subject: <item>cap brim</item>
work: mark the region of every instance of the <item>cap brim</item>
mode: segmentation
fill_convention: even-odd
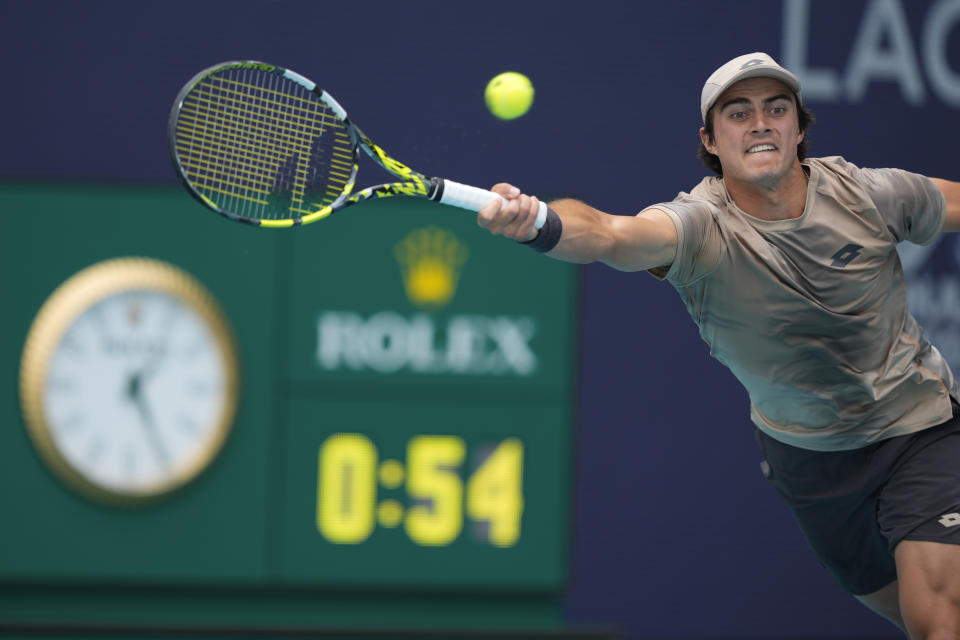
[[[718,87],[714,90],[713,97],[707,105],[702,108],[702,116],[706,121],[706,115],[725,91],[738,82],[747,79],[758,77],[768,77],[783,82],[800,100],[801,88],[798,78],[781,67],[773,67],[765,65],[757,65],[738,73],[720,85],[712,85]]]

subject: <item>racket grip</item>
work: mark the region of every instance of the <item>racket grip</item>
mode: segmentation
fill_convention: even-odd
[[[438,200],[440,203],[473,211],[478,211],[488,205],[495,199],[500,199],[504,204],[506,200],[497,194],[491,191],[443,179],[442,183],[443,187],[442,192]],[[548,208],[545,202],[540,201],[538,213],[534,223],[535,229],[540,229],[545,222]]]

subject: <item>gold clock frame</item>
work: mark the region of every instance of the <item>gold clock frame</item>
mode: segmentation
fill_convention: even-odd
[[[81,494],[100,502],[121,506],[131,506],[149,502],[178,490],[193,480],[210,465],[223,447],[232,428],[237,409],[240,379],[238,350],[229,320],[211,293],[197,279],[178,267],[156,259],[140,257],[124,257],[105,260],[78,271],[57,287],[41,306],[29,330],[22,352],[19,387],[22,413],[29,436],[45,463],[67,485]],[[108,297],[130,291],[152,291],[170,295],[194,310],[214,336],[225,370],[225,393],[214,436],[194,463],[179,470],[174,476],[153,487],[120,491],[100,485],[72,466],[59,451],[44,409],[43,396],[52,356],[69,328],[88,309]]]

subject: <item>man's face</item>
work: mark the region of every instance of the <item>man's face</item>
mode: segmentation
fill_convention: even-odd
[[[799,131],[797,107],[790,89],[778,80],[760,77],[743,80],[732,85],[716,101],[709,116],[713,118],[714,136],[711,141],[701,127],[701,138],[707,150],[720,158],[724,178],[764,186],[775,186],[797,163],[797,147],[804,135]]]

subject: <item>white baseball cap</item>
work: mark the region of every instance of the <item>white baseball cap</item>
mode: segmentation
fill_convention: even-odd
[[[723,92],[733,84],[743,79],[755,77],[769,77],[780,81],[787,85],[796,95],[799,101],[801,93],[801,85],[799,80],[794,74],[782,67],[768,54],[760,52],[756,52],[737,57],[729,61],[715,71],[707,80],[703,87],[701,97],[701,112],[704,123],[708,111]]]

